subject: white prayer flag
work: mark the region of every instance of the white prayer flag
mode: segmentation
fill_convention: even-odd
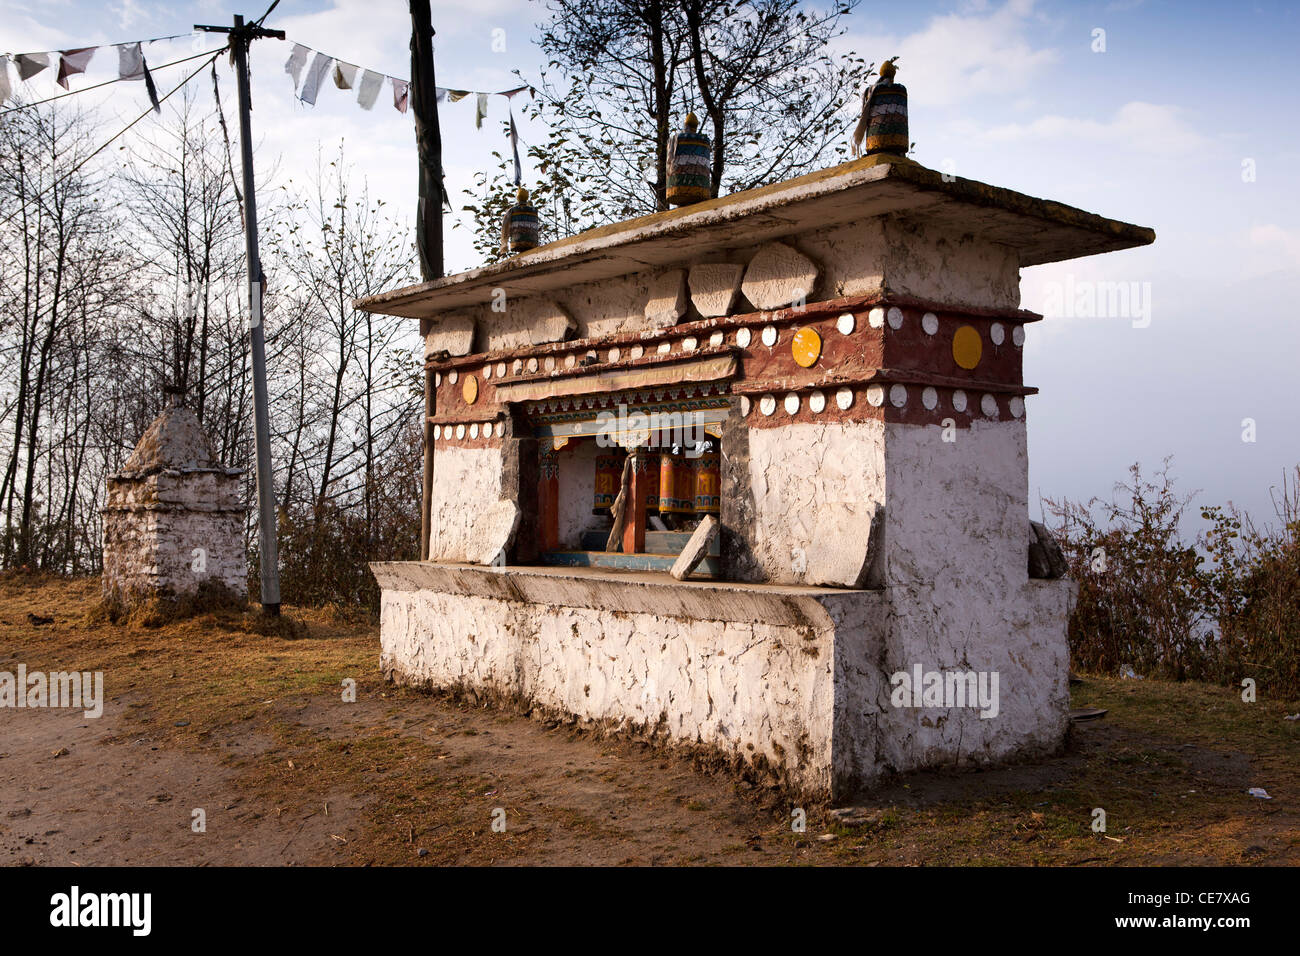
[[[487,117],[488,101],[488,94],[479,92],[476,98],[476,113],[475,120],[477,129],[481,129],[483,121]]]
[[[332,58],[324,54],[317,52],[305,77],[299,97],[301,101],[314,106],[320,85],[326,73],[333,62]]]
[[[11,87],[9,77],[8,57],[0,55],[0,105],[8,100],[11,94]]]
[[[307,56],[310,50],[301,44],[295,43],[290,56],[285,65],[285,72],[292,77],[295,92],[299,85],[303,69],[306,64]]]
[[[118,44],[119,62],[119,80],[130,81],[144,80],[144,65],[141,44],[137,43]]]
[[[358,91],[358,103],[364,110],[372,110],[383,84],[384,75],[366,69],[362,76]]]

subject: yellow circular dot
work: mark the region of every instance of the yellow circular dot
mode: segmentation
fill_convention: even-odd
[[[822,341],[818,332],[810,327],[803,327],[795,334],[792,340],[792,354],[797,364],[806,368],[813,366],[819,359],[822,348]]]
[[[965,325],[959,328],[954,335],[952,349],[954,359],[961,368],[968,369],[974,369],[978,364],[982,355],[982,342],[979,332],[971,326]]]
[[[462,390],[462,395],[465,403],[471,405],[475,403],[478,397],[479,392],[477,378],[471,375],[465,378]]]

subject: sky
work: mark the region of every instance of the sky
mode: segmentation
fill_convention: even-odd
[[[1232,502],[1262,521],[1274,516],[1272,498],[1300,462],[1296,366],[1300,355],[1300,123],[1300,4],[1109,1],[922,2],[879,4],[867,1],[853,13],[837,46],[876,61],[899,55],[899,80],[908,86],[913,158],[927,166],[1156,229],[1157,240],[1149,247],[1022,270],[1022,307],[1047,314],[1027,330],[1024,380],[1042,391],[1028,400],[1031,513],[1038,517],[1040,498],[1105,498],[1136,461],[1149,473],[1171,456],[1171,471],[1194,504]],[[365,174],[370,194],[413,222],[416,161],[411,118],[393,110],[388,89],[370,113],[327,83],[313,108],[297,101],[284,67],[292,43],[267,40],[254,44],[252,93],[256,162],[281,181],[300,178],[343,141],[348,161]],[[269,0],[247,7],[224,0],[181,3],[149,0],[0,0],[0,53],[58,49],[189,32],[195,23],[229,24],[233,12],[258,17]],[[528,0],[433,1],[438,84],[494,92],[536,79],[542,60],[533,41],[545,8]],[[401,78],[409,74],[409,16],[402,0],[282,0],[267,25],[316,50]],[[477,171],[494,168],[506,99],[492,96],[487,124],[475,130],[473,97],[441,106],[447,183],[458,208]],[[100,112],[109,136],[147,106],[140,84],[116,84],[80,97]],[[151,65],[188,55],[217,39],[189,36],[145,48]],[[447,267],[453,272],[479,265],[465,229],[448,229]],[[115,51],[105,51],[72,88],[115,76]],[[58,94],[52,69],[29,82],[28,97]],[[160,72],[159,90],[171,89],[189,66]],[[545,131],[522,126],[524,141],[540,141]]]

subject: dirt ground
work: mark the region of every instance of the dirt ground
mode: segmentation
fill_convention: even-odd
[[[94,622],[98,582],[12,579],[0,581],[0,671],[104,671],[106,704],[98,720],[65,709],[0,709],[0,865],[844,864],[849,865],[998,864],[1117,865],[1162,864],[1295,865],[1300,859],[1300,721],[1287,721],[1300,702],[1243,703],[1232,688],[1090,677],[1075,690],[1075,705],[1109,708],[1106,719],[1077,726],[1065,754],[1036,764],[989,771],[918,774],[859,797],[851,826],[819,806],[805,806],[807,831],[794,831],[791,802],[730,775],[699,770],[686,758],[633,741],[594,738],[561,725],[396,688],[380,680],[376,627],[329,611],[286,610],[309,627],[306,638],[264,634],[240,616],[210,614],[157,629]],[[1106,810],[1106,833],[1091,830],[1095,807]],[[343,681],[356,680],[356,702],[343,701]],[[1251,786],[1267,789],[1269,801],[1246,793]]]

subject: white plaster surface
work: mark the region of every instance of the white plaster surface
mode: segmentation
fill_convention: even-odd
[[[430,559],[441,561],[477,561],[479,556],[479,537],[474,525],[483,518],[486,509],[501,499],[502,451],[495,447],[473,448],[452,445],[439,447],[436,452],[431,514]]]
[[[835,544],[816,540],[818,517],[827,509],[862,508],[885,502],[884,430],[882,422],[797,423],[779,429],[757,428],[749,430],[749,468],[755,518],[750,548],[772,583],[793,584],[809,583],[806,570],[817,548]]]
[[[713,621],[563,606],[547,606],[418,590],[384,590],[381,614],[381,669],[402,682],[445,688],[465,687],[525,698],[541,708],[571,714],[624,731],[650,732],[681,744],[700,744],[749,764],[760,758],[783,768],[796,788],[825,793],[830,788],[833,651],[830,631],[750,622]]]

